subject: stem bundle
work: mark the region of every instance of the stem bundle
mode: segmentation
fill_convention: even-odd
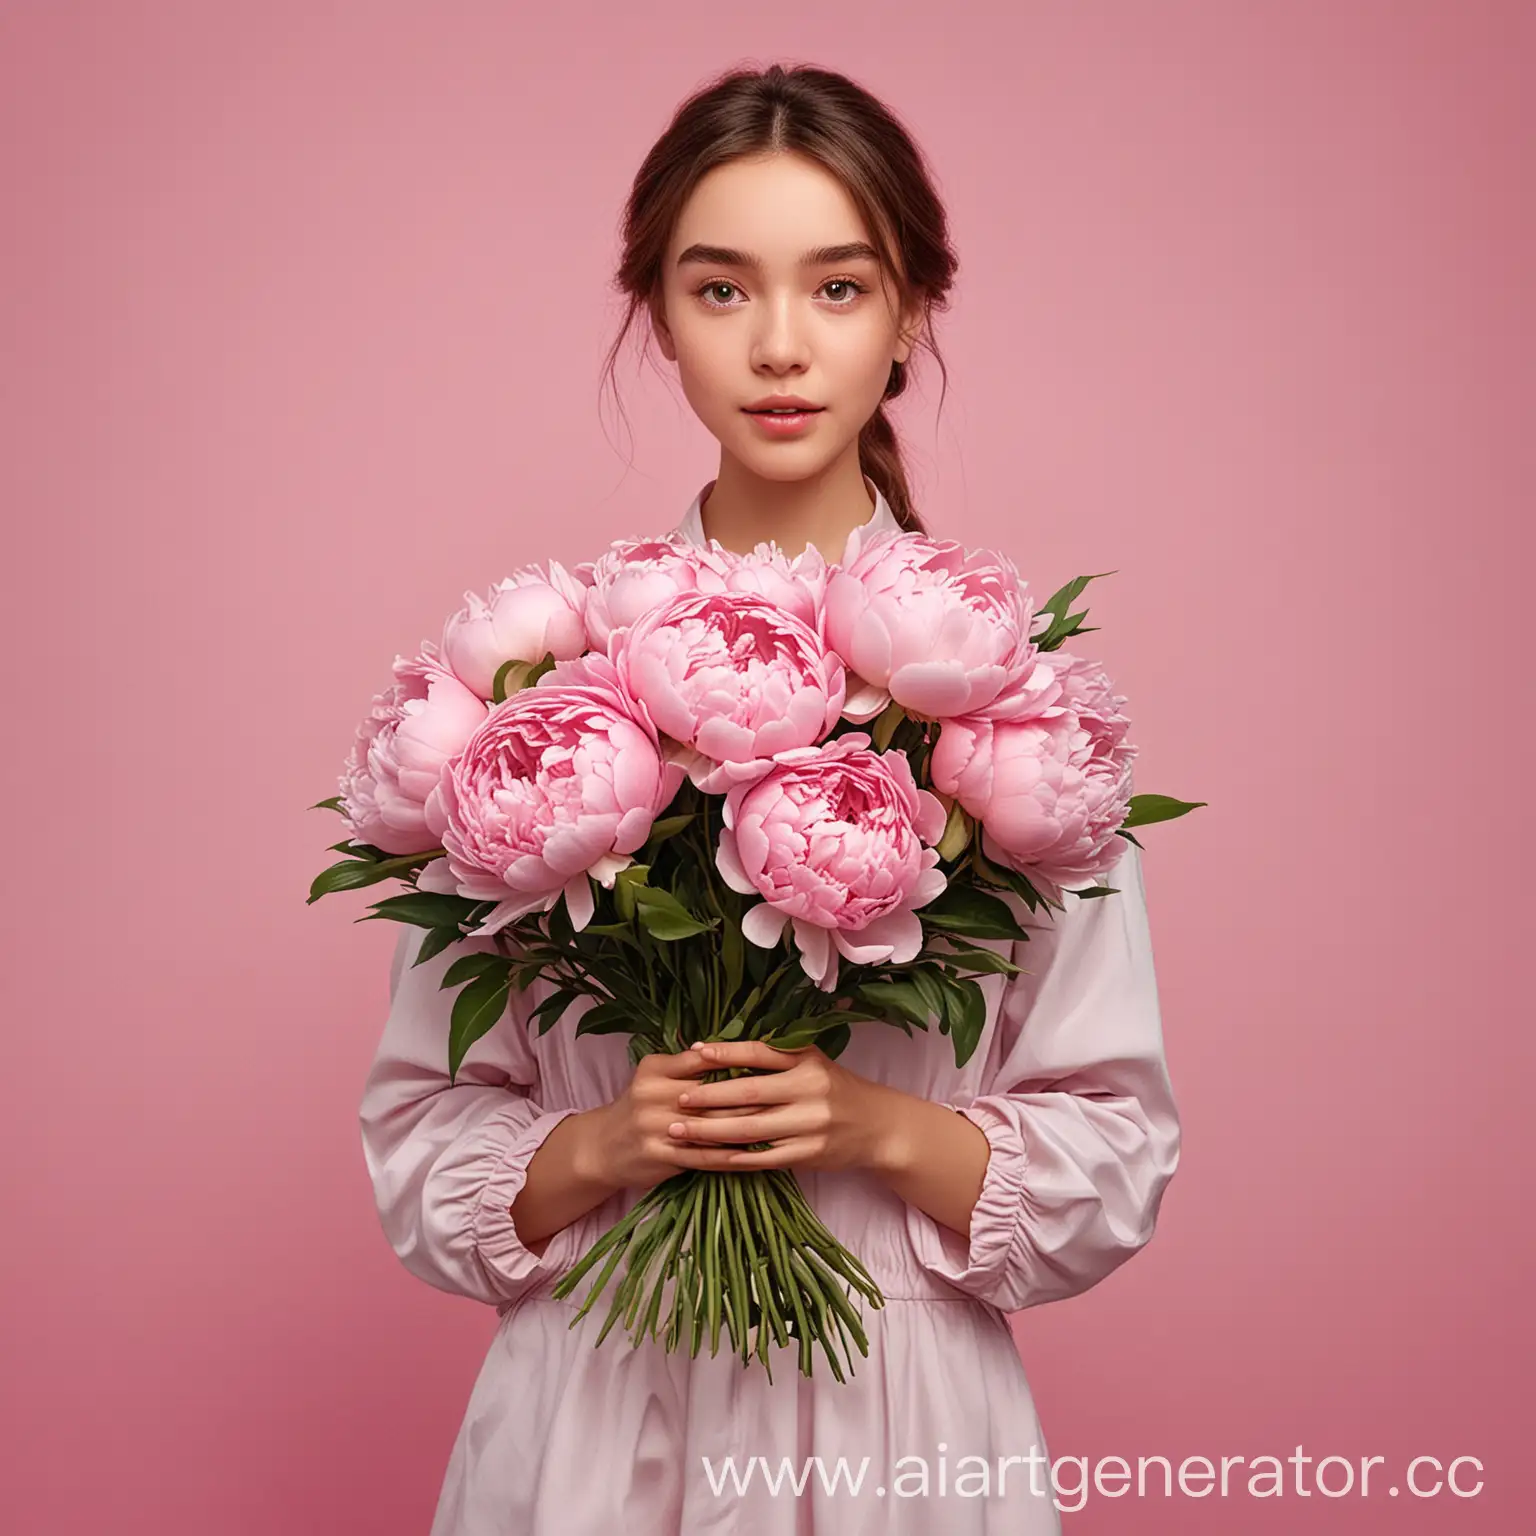
[[[769,1346],[797,1341],[799,1370],[810,1377],[815,1348],[820,1348],[839,1383],[852,1374],[853,1349],[868,1357],[868,1338],[845,1284],[877,1310],[885,1300],[863,1265],[832,1236],[811,1207],[793,1174],[784,1168],[725,1172],[684,1170],[650,1189],[555,1285],[553,1296],[563,1299],[603,1260],[571,1327],[587,1315],[622,1261],[626,1263],[596,1341],[599,1345],[621,1318],[636,1345],[648,1336],[669,1352],[685,1345],[696,1356],[707,1331],[712,1355],[718,1354],[722,1324],[745,1366],[756,1355],[772,1380]]]

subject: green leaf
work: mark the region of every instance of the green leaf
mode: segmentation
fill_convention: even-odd
[[[506,956],[490,951],[477,951],[459,957],[448,966],[439,984],[444,989],[460,985],[476,977],[494,972],[510,974],[514,962]]]
[[[734,998],[742,983],[744,967],[744,940],[738,922],[727,920],[721,932],[721,956],[725,974],[724,987],[724,998],[728,1000]]]
[[[313,809],[330,809],[345,815],[341,795],[335,795],[307,807]]]
[[[898,726],[908,717],[902,707],[892,700],[879,715],[864,728],[870,732],[872,745],[875,751],[883,752],[888,749]]]
[[[429,960],[453,943],[464,937],[458,928],[441,927],[427,930],[417,954],[412,963],[413,967]]]
[[[943,995],[943,1005],[939,1018],[939,1028],[941,1033],[948,1034],[951,1030],[953,1018],[959,1009],[961,1001],[955,990],[956,982],[941,971],[936,973]]]
[[[961,994],[958,1006],[951,1012],[951,1027],[957,1068],[965,1066],[979,1043],[986,1021],[986,1008],[985,995],[977,982],[964,978],[952,981],[953,987]]]
[[[629,923],[591,923],[577,936],[578,940],[591,936],[615,939],[632,949],[639,950],[640,944]]]
[[[689,946],[685,955],[684,966],[689,998],[694,1018],[701,1020],[707,1017],[709,1002],[709,977],[706,971],[704,957],[697,946]]]
[[[674,986],[668,990],[663,1018],[662,1037],[664,1050],[669,1053],[676,1053],[682,1049],[681,1032],[681,1006],[682,994],[680,988]]]
[[[642,851],[649,857],[660,844],[682,831],[697,819],[695,812],[660,819],[655,821]]]
[[[976,823],[962,808],[957,800],[949,803],[945,828],[936,847],[942,862],[951,863],[958,859],[972,841]]]
[[[753,987],[734,1015],[719,1031],[719,1038],[727,1039],[738,1038],[745,1032],[748,1020],[753,1018],[753,1010],[757,1007],[762,995],[762,986]]]
[[[771,948],[765,948],[749,942],[744,945],[747,978],[751,980],[756,987],[763,985],[772,969],[775,959],[775,950],[783,944],[782,937],[778,945]]]
[[[709,931],[717,925],[717,921],[701,922],[684,905],[668,892],[648,886],[636,886],[634,890],[640,922],[651,936],[661,941],[673,941]]]
[[[513,694],[533,685],[555,665],[553,653],[546,653],[543,659],[537,663],[511,659],[499,665],[493,680],[492,703],[500,704]]]
[[[574,989],[561,988],[554,991],[532,1010],[530,1020],[538,1023],[538,1033],[541,1037],[550,1030],[579,995]]]
[[[308,901],[313,902],[323,895],[339,890],[359,888],[398,875],[402,876],[444,854],[442,850],[399,856],[388,856],[368,845],[359,845],[364,855],[336,863],[318,875],[312,883]]]
[[[452,1083],[465,1056],[474,1042],[490,1031],[505,1012],[511,989],[510,977],[488,974],[470,981],[456,997],[452,1009],[449,1044],[449,1078]]]
[[[632,922],[636,914],[637,905],[635,899],[635,890],[647,884],[650,864],[637,863],[629,866],[617,874],[613,888],[613,897],[616,911],[625,922]]]
[[[313,879],[306,904],[310,904],[327,894],[343,890],[365,887],[388,877],[387,872],[381,872],[380,867],[372,861],[349,859],[329,866]]]
[[[847,1023],[839,1023],[832,1028],[823,1032],[816,1043],[825,1055],[834,1059],[840,1055],[851,1039],[851,1029]]]
[[[429,928],[467,925],[479,922],[483,911],[495,903],[480,903],[454,894],[416,891],[371,904],[370,915],[356,921],[385,918]]]
[[[1148,793],[1132,795],[1129,801],[1128,813],[1120,826],[1127,827],[1144,825],[1176,818],[1184,815],[1195,808],[1205,806],[1209,802],[1185,802],[1169,796]]]
[[[1014,975],[1021,969],[1007,957],[983,948],[966,946],[934,950],[944,964],[955,965],[967,970],[991,974]]]
[[[620,1000],[598,1004],[583,1014],[577,1024],[576,1035],[633,1033],[639,1028],[640,1022],[627,1004]]]
[[[404,873],[416,866],[423,866],[437,859],[445,856],[445,851],[440,849],[399,856],[386,856],[379,850],[370,849],[369,852],[377,856],[379,860],[379,867],[389,873]]]
[[[491,703],[496,704],[504,702],[508,695],[508,677],[514,668],[523,669],[528,665],[512,657],[498,667],[493,679]]]
[[[942,985],[933,973],[935,968],[925,965],[917,965],[908,968],[904,977],[918,993],[930,1016],[943,1018],[945,1010],[945,995]]]
[[[510,974],[513,987],[526,991],[539,979],[544,967],[542,961],[524,961],[516,964]]]
[[[1073,578],[1037,608],[1037,614],[1049,613],[1052,621],[1046,630],[1033,639],[1038,650],[1047,651],[1055,649],[1072,634],[1086,632],[1077,628],[1078,621],[1086,615],[1086,609],[1075,613],[1068,613],[1071,605],[1091,580],[1116,573],[1112,571]]]
[[[790,1021],[762,1039],[775,1049],[788,1050],[800,1049],[817,1042],[820,1035],[826,1031],[843,1027],[843,1021],[834,1013],[802,1016]]]
[[[371,845],[363,844],[348,840],[328,846],[328,851],[337,851],[372,862],[383,856],[382,852]]]
[[[893,1009],[924,1029],[929,1026],[930,1012],[923,995],[916,986],[908,982],[877,982],[865,983],[857,988],[858,995],[880,1012]]]
[[[1035,913],[1043,906],[1064,911],[1062,904],[1047,900],[1024,875],[1016,871],[996,865],[987,860],[978,846],[972,854],[974,868],[978,877],[999,888],[1009,890],[1024,900],[1031,913]]]
[[[1004,901],[970,885],[955,880],[939,897],[916,911],[924,926],[972,938],[1023,938],[1028,937]]]
[[[1104,886],[1094,886],[1077,890],[1072,893],[1081,898],[1095,898],[1119,893],[1119,888]]]

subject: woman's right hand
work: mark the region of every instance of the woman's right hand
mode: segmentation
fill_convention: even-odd
[[[590,1176],[613,1187],[648,1189],[690,1165],[677,1159],[678,1151],[702,1144],[671,1137],[667,1128],[680,1116],[678,1097],[693,1080],[718,1069],[693,1048],[675,1054],[651,1053],[642,1058],[625,1090],[608,1104],[590,1112],[592,1129],[588,1147]],[[753,1112],[752,1105],[711,1110],[711,1116],[725,1117]]]

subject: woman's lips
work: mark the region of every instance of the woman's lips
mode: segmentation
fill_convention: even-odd
[[[747,409],[746,413],[752,416],[769,436],[786,436],[795,434],[807,427],[815,416],[820,415],[825,408],[807,408],[791,412],[777,412]]]

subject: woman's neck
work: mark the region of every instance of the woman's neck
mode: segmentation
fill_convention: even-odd
[[[767,480],[746,470],[738,461],[723,456],[718,476],[699,506],[704,538],[715,540],[732,552],[746,554],[760,542],[772,540],[791,556],[800,554],[807,543],[815,545],[829,563],[841,558],[849,534],[872,518],[876,506],[858,463],[855,450],[810,478],[781,481]]]

